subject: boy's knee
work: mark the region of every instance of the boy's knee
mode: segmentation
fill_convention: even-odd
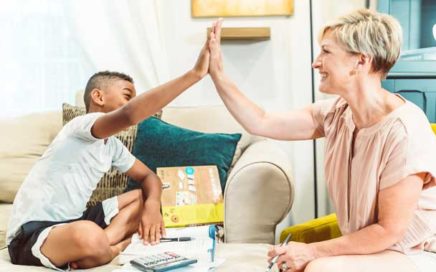
[[[78,248],[88,257],[93,256],[98,257],[110,253],[110,246],[109,241],[106,235],[102,229],[97,225],[93,222],[89,221],[78,221],[72,232],[71,237]]]

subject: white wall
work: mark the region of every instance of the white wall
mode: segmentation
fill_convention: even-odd
[[[295,0],[295,14],[289,17],[224,18],[223,27],[271,27],[271,40],[256,42],[223,42],[222,48],[225,70],[244,93],[254,101],[269,110],[286,110],[303,107],[311,102],[311,77],[309,1]],[[167,53],[171,64],[169,68],[170,77],[175,77],[193,66],[200,49],[206,37],[206,28],[210,26],[214,18],[200,19],[191,18],[190,0],[166,0],[162,2],[164,11],[162,15]],[[291,219],[288,218],[284,224],[288,225],[292,222],[300,222],[313,218],[314,205],[313,192],[313,172],[312,141],[303,142],[283,142],[279,143],[285,150],[291,159],[296,185],[295,200]],[[173,105],[203,105],[222,104],[210,79],[206,77],[204,80],[183,94],[173,102]]]

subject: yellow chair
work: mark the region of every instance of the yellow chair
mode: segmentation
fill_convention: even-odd
[[[304,223],[295,225],[287,228],[283,230],[280,236],[280,243],[286,238],[289,233],[293,234],[292,235],[290,240],[298,242],[310,243],[332,239],[341,236],[341,233],[337,221],[336,214],[332,214],[325,216],[308,221]],[[431,124],[432,130],[436,135],[436,123]]]
[[[332,214],[325,216],[308,221],[304,223],[295,225],[287,228],[283,230],[280,236],[280,243],[286,238],[289,233],[292,235],[290,240],[298,242],[310,243],[327,240],[341,236],[341,233],[338,226],[337,221],[336,214]]]

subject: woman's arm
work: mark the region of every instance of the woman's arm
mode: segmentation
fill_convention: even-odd
[[[308,263],[317,258],[344,255],[365,255],[385,251],[397,242],[401,240],[414,214],[423,185],[424,174],[418,174],[409,176],[395,185],[380,191],[378,205],[378,222],[353,233],[348,234],[341,237],[325,241],[308,244],[295,242],[291,242],[286,246],[276,246],[267,253],[271,260],[275,255],[280,255],[277,262],[279,264],[285,262],[298,271],[305,268]]]
[[[369,254],[382,251],[387,249],[402,239],[413,217],[423,185],[424,174],[410,175],[395,185],[380,191],[378,205],[378,222],[368,226],[356,232],[331,240],[311,244],[314,250],[316,257],[331,256],[350,254]]]
[[[316,123],[313,118],[311,105],[306,108],[285,113],[270,113],[266,112],[257,105],[248,99],[228,77],[224,72],[223,69],[220,45],[221,25],[220,20],[213,26],[209,42],[210,57],[209,72],[219,94],[227,108],[236,120],[249,132],[253,134],[276,139],[285,140],[300,140],[318,138]]]

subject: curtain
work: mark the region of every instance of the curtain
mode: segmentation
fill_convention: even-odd
[[[0,74],[2,106],[0,108],[0,118],[23,114],[32,112],[50,110],[60,110],[62,102],[74,102],[74,92],[83,86],[92,69],[87,61],[83,59],[81,50],[75,39],[71,28],[66,18],[66,1],[50,0],[28,0],[14,1],[0,0],[0,31],[1,35],[0,52],[1,63],[0,68]]]
[[[165,53],[161,29],[160,5],[158,0],[96,0],[92,1],[86,0],[69,1],[70,18],[81,47],[96,71],[107,70],[122,72],[126,73],[133,77],[138,92],[141,92],[166,81],[168,77],[167,57]]]
[[[160,4],[158,0],[24,0],[18,1],[0,0],[0,31],[2,38],[0,45],[0,74],[2,105],[0,109],[0,118],[48,110],[60,110],[62,102],[75,103],[75,92],[84,89],[87,81],[92,74],[101,70],[113,70],[129,74],[135,81],[138,92],[148,89],[168,80],[167,61],[161,32]]]

